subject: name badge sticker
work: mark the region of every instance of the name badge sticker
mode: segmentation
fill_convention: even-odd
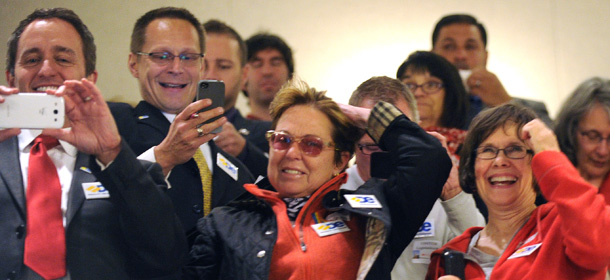
[[[82,183],[82,185],[83,191],[87,200],[92,199],[105,199],[110,197],[109,191],[99,182],[91,182],[87,183]]]
[[[221,154],[217,152],[217,159],[216,164],[226,173],[236,181],[238,180],[238,168]]]
[[[420,227],[417,233],[416,234],[415,238],[432,237],[434,237],[435,233],[435,223],[434,219],[426,219],[425,221]]]
[[[344,196],[348,203],[354,208],[382,208],[381,204],[379,202],[376,198],[375,195],[358,195],[346,194]]]
[[[339,220],[335,221],[333,221],[315,224],[311,226],[317,234],[321,237],[323,237],[339,233],[344,232],[350,231],[349,227],[343,221]]]
[[[512,259],[522,257],[527,256],[531,254],[539,248],[542,244],[543,243],[539,243],[537,244],[536,244],[524,247],[519,249],[512,254],[508,259]]]

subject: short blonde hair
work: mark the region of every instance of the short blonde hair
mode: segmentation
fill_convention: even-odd
[[[279,119],[288,108],[299,105],[311,106],[326,115],[333,125],[333,130],[331,136],[336,148],[335,155],[335,164],[341,163],[341,152],[348,151],[350,156],[354,154],[356,142],[362,137],[364,131],[358,128],[351,119],[347,117],[333,100],[325,95],[326,91],[317,91],[306,83],[298,79],[292,79],[285,84],[279,91],[270,105],[270,112],[272,119],[272,129],[276,128]]]

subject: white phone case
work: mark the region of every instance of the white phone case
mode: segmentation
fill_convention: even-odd
[[[5,102],[0,103],[0,128],[27,128],[32,129],[55,128],[61,128],[64,124],[65,113],[64,98],[42,93],[18,93],[20,94],[4,95]]]

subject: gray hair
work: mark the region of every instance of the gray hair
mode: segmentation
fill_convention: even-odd
[[[576,160],[576,153],[578,145],[577,137],[578,127],[580,122],[587,113],[597,104],[602,105],[610,115],[610,80],[597,77],[593,77],[581,83],[568,98],[564,103],[555,121],[555,133],[562,151],[575,166],[579,166]]]

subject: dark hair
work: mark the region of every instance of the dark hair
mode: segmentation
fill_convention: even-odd
[[[247,60],[251,61],[256,54],[260,51],[268,49],[273,49],[278,50],[283,57],[289,72],[289,78],[293,78],[292,77],[294,70],[294,62],[291,48],[287,44],[283,39],[276,35],[271,34],[267,33],[258,33],[246,40],[247,49],[248,51]]]
[[[561,150],[575,166],[578,166],[576,154],[578,147],[577,135],[580,122],[584,117],[594,106],[598,104],[605,108],[610,115],[610,80],[597,77],[593,77],[582,82],[567,99],[564,103],[555,121],[555,131],[559,144]]]
[[[530,121],[536,118],[536,114],[529,108],[515,104],[508,103],[503,105],[485,110],[478,114],[473,120],[463,144],[460,154],[459,171],[459,177],[460,185],[465,192],[475,194],[477,193],[475,172],[476,150],[482,142],[486,140],[493,132],[500,128],[507,129],[509,124],[515,124],[517,127],[517,135],[519,135],[523,126]],[[539,193],[537,184],[534,178],[534,190]]]
[[[234,39],[238,42],[239,48],[239,55],[240,61],[242,68],[247,62],[247,56],[248,52],[247,47],[241,36],[230,26],[223,22],[215,19],[212,19],[203,24],[203,28],[205,29],[206,34],[213,34],[226,35]]]
[[[373,77],[360,84],[352,94],[349,100],[349,105],[356,106],[360,106],[364,99],[370,99],[375,102],[384,101],[395,105],[401,97],[406,102],[414,117],[414,122],[419,122],[419,116],[414,95],[406,86],[406,85],[395,79],[384,76],[379,76],[377,77]]]
[[[416,51],[410,55],[400,66],[397,71],[397,79],[401,80],[408,70],[414,73],[424,73],[429,72],[431,76],[435,76],[441,80],[444,86],[445,92],[443,111],[439,120],[442,127],[452,128],[467,129],[467,116],[469,109],[469,103],[467,93],[464,87],[462,80],[456,67],[443,57],[434,53],[426,51]]]
[[[364,131],[358,128],[350,118],[346,116],[336,103],[330,98],[325,95],[326,91],[316,91],[315,88],[310,88],[305,82],[293,79],[287,82],[279,91],[270,105],[270,114],[272,118],[272,123],[271,128],[275,129],[280,118],[285,111],[294,106],[301,105],[310,106],[325,114],[333,125],[332,138],[335,145],[335,153],[334,160],[336,165],[341,162],[341,153],[345,151],[349,152],[350,156],[354,154],[356,142],[363,136]]]
[[[162,7],[150,11],[146,13],[137,20],[134,26],[131,37],[130,50],[134,54],[142,50],[142,48],[145,43],[146,28],[154,20],[162,18],[181,19],[189,22],[195,28],[199,38],[199,45],[201,53],[205,53],[205,37],[203,29],[198,19],[194,15],[184,8],[168,7]]]
[[[18,46],[18,42],[20,37],[29,24],[36,20],[43,19],[57,18],[67,22],[72,25],[80,36],[83,46],[83,51],[85,62],[85,72],[87,76],[93,73],[96,68],[96,47],[93,36],[87,27],[75,13],[71,10],[63,8],[51,8],[47,9],[38,9],[36,10],[19,23],[18,27],[12,33],[8,41],[8,45],[6,71],[9,71],[11,75],[15,76],[15,68]]]
[[[485,48],[487,44],[487,36],[485,28],[480,22],[478,22],[476,18],[470,15],[466,14],[452,14],[443,17],[439,21],[435,26],[432,35],[432,46],[435,47],[439,35],[442,28],[449,25],[456,24],[468,24],[476,26],[478,29]]]

